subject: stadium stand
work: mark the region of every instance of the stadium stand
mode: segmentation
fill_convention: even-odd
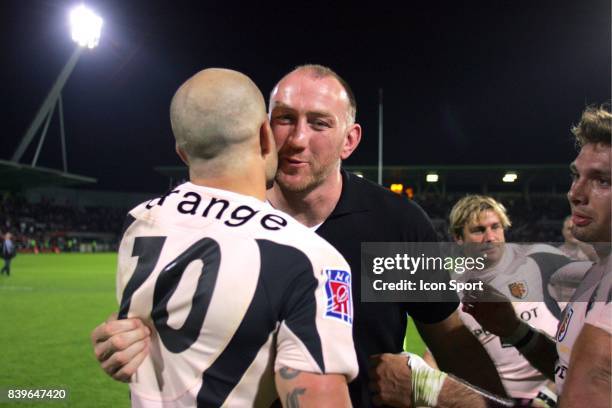
[[[509,242],[563,242],[561,231],[564,217],[570,212],[564,190],[567,183],[566,166],[534,166],[474,167],[449,166],[441,169],[439,165],[436,171],[444,183],[431,184],[415,181],[419,176],[422,180],[431,169],[423,167],[385,167],[385,185],[397,180],[405,183],[404,188],[414,186],[413,199],[421,205],[431,218],[441,240],[450,240],[447,221],[450,209],[455,202],[466,194],[485,193],[494,197],[505,205],[513,222],[512,228],[506,233]],[[116,250],[125,214],[136,205],[156,195],[109,192],[63,188],[33,188],[15,192],[6,191],[0,195],[0,230],[14,233],[20,252],[99,252]],[[157,167],[157,171],[169,177],[169,188],[183,181],[186,176],[185,167]],[[499,175],[511,168],[520,168],[520,182],[509,187],[494,179],[491,175]],[[360,173],[369,178],[376,179],[371,167],[346,167],[350,171]],[[535,183],[544,174],[550,179],[548,184]],[[404,189],[400,194],[408,199]]]
[[[119,237],[125,216],[129,210],[139,203],[151,198],[156,194],[139,194],[56,188],[26,190],[21,192],[5,192],[0,195],[0,230],[12,232],[15,236],[18,247],[21,252],[100,252],[116,250]]]

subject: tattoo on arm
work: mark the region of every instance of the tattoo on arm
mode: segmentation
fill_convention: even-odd
[[[306,390],[305,388],[295,388],[294,390],[287,394],[286,403],[286,407],[289,408],[299,408],[300,404],[298,399],[300,395],[304,394]]]
[[[280,376],[284,379],[289,380],[290,380],[298,376],[301,372],[301,371],[289,368],[290,367],[282,367],[279,371]]]

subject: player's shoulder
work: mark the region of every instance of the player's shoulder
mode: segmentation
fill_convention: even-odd
[[[275,214],[285,217],[287,224],[285,228],[277,234],[273,234],[267,233],[266,235],[275,241],[291,246],[305,253],[313,263],[334,263],[341,267],[347,263],[338,250],[327,241],[309,228],[300,223],[289,215],[274,209]]]
[[[413,223],[418,219],[428,220],[428,217],[424,210],[414,201],[409,199],[404,195],[397,194],[365,178],[359,177],[352,173],[345,172],[345,180],[350,197],[353,199],[357,198],[364,201],[371,211],[379,212],[387,217],[391,215],[397,219],[396,217],[408,219]]]
[[[546,254],[557,255],[566,257],[566,254],[556,247],[548,244],[540,243],[532,243],[534,244],[529,244],[522,247],[522,250],[525,255],[528,256],[535,254]]]

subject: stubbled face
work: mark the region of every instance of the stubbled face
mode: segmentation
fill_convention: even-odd
[[[611,145],[589,143],[583,146],[578,156],[570,166],[572,177],[572,183],[568,195],[571,209],[572,233],[576,239],[584,242],[595,243],[611,243]]]
[[[343,150],[348,128],[348,111],[349,103],[347,94],[339,82],[333,77],[314,78],[308,72],[298,71],[287,76],[280,82],[271,95],[270,107],[271,123],[278,151],[278,169],[275,180],[283,190],[298,192],[312,190],[322,183],[331,173],[339,167],[341,159],[345,159],[350,153],[346,154]]]
[[[503,225],[497,214],[492,210],[485,210],[480,215],[477,220],[467,223],[463,228],[462,237],[455,237],[457,244],[464,245],[466,254],[473,257],[485,257],[485,264],[489,267],[494,265],[501,259],[504,249],[505,238]]]

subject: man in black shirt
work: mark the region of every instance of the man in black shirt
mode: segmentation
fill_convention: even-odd
[[[347,83],[329,68],[317,65],[306,65],[297,68],[282,79],[271,92],[269,114],[279,154],[279,165],[274,186],[267,194],[269,202],[276,208],[286,212],[330,242],[348,261],[353,272],[354,320],[354,338],[360,369],[359,377],[350,384],[351,399],[354,406],[369,406],[373,403],[368,388],[368,358],[376,354],[401,352],[408,314],[412,316],[422,337],[443,369],[495,393],[505,394],[493,364],[480,344],[463,325],[456,312],[459,303],[362,303],[360,297],[361,242],[433,242],[438,240],[428,217],[415,203],[397,196],[375,184],[341,171],[341,161],[348,158],[360,143],[361,127],[355,122],[356,104],[354,96]],[[121,359],[131,360],[132,354],[112,346],[112,335],[124,335],[131,347],[144,342],[145,332],[136,321],[111,322],[97,327],[92,336],[94,343],[108,342],[104,355],[113,360],[119,349]],[[116,378],[129,378],[135,367],[132,361],[126,365],[112,363],[106,371]]]

